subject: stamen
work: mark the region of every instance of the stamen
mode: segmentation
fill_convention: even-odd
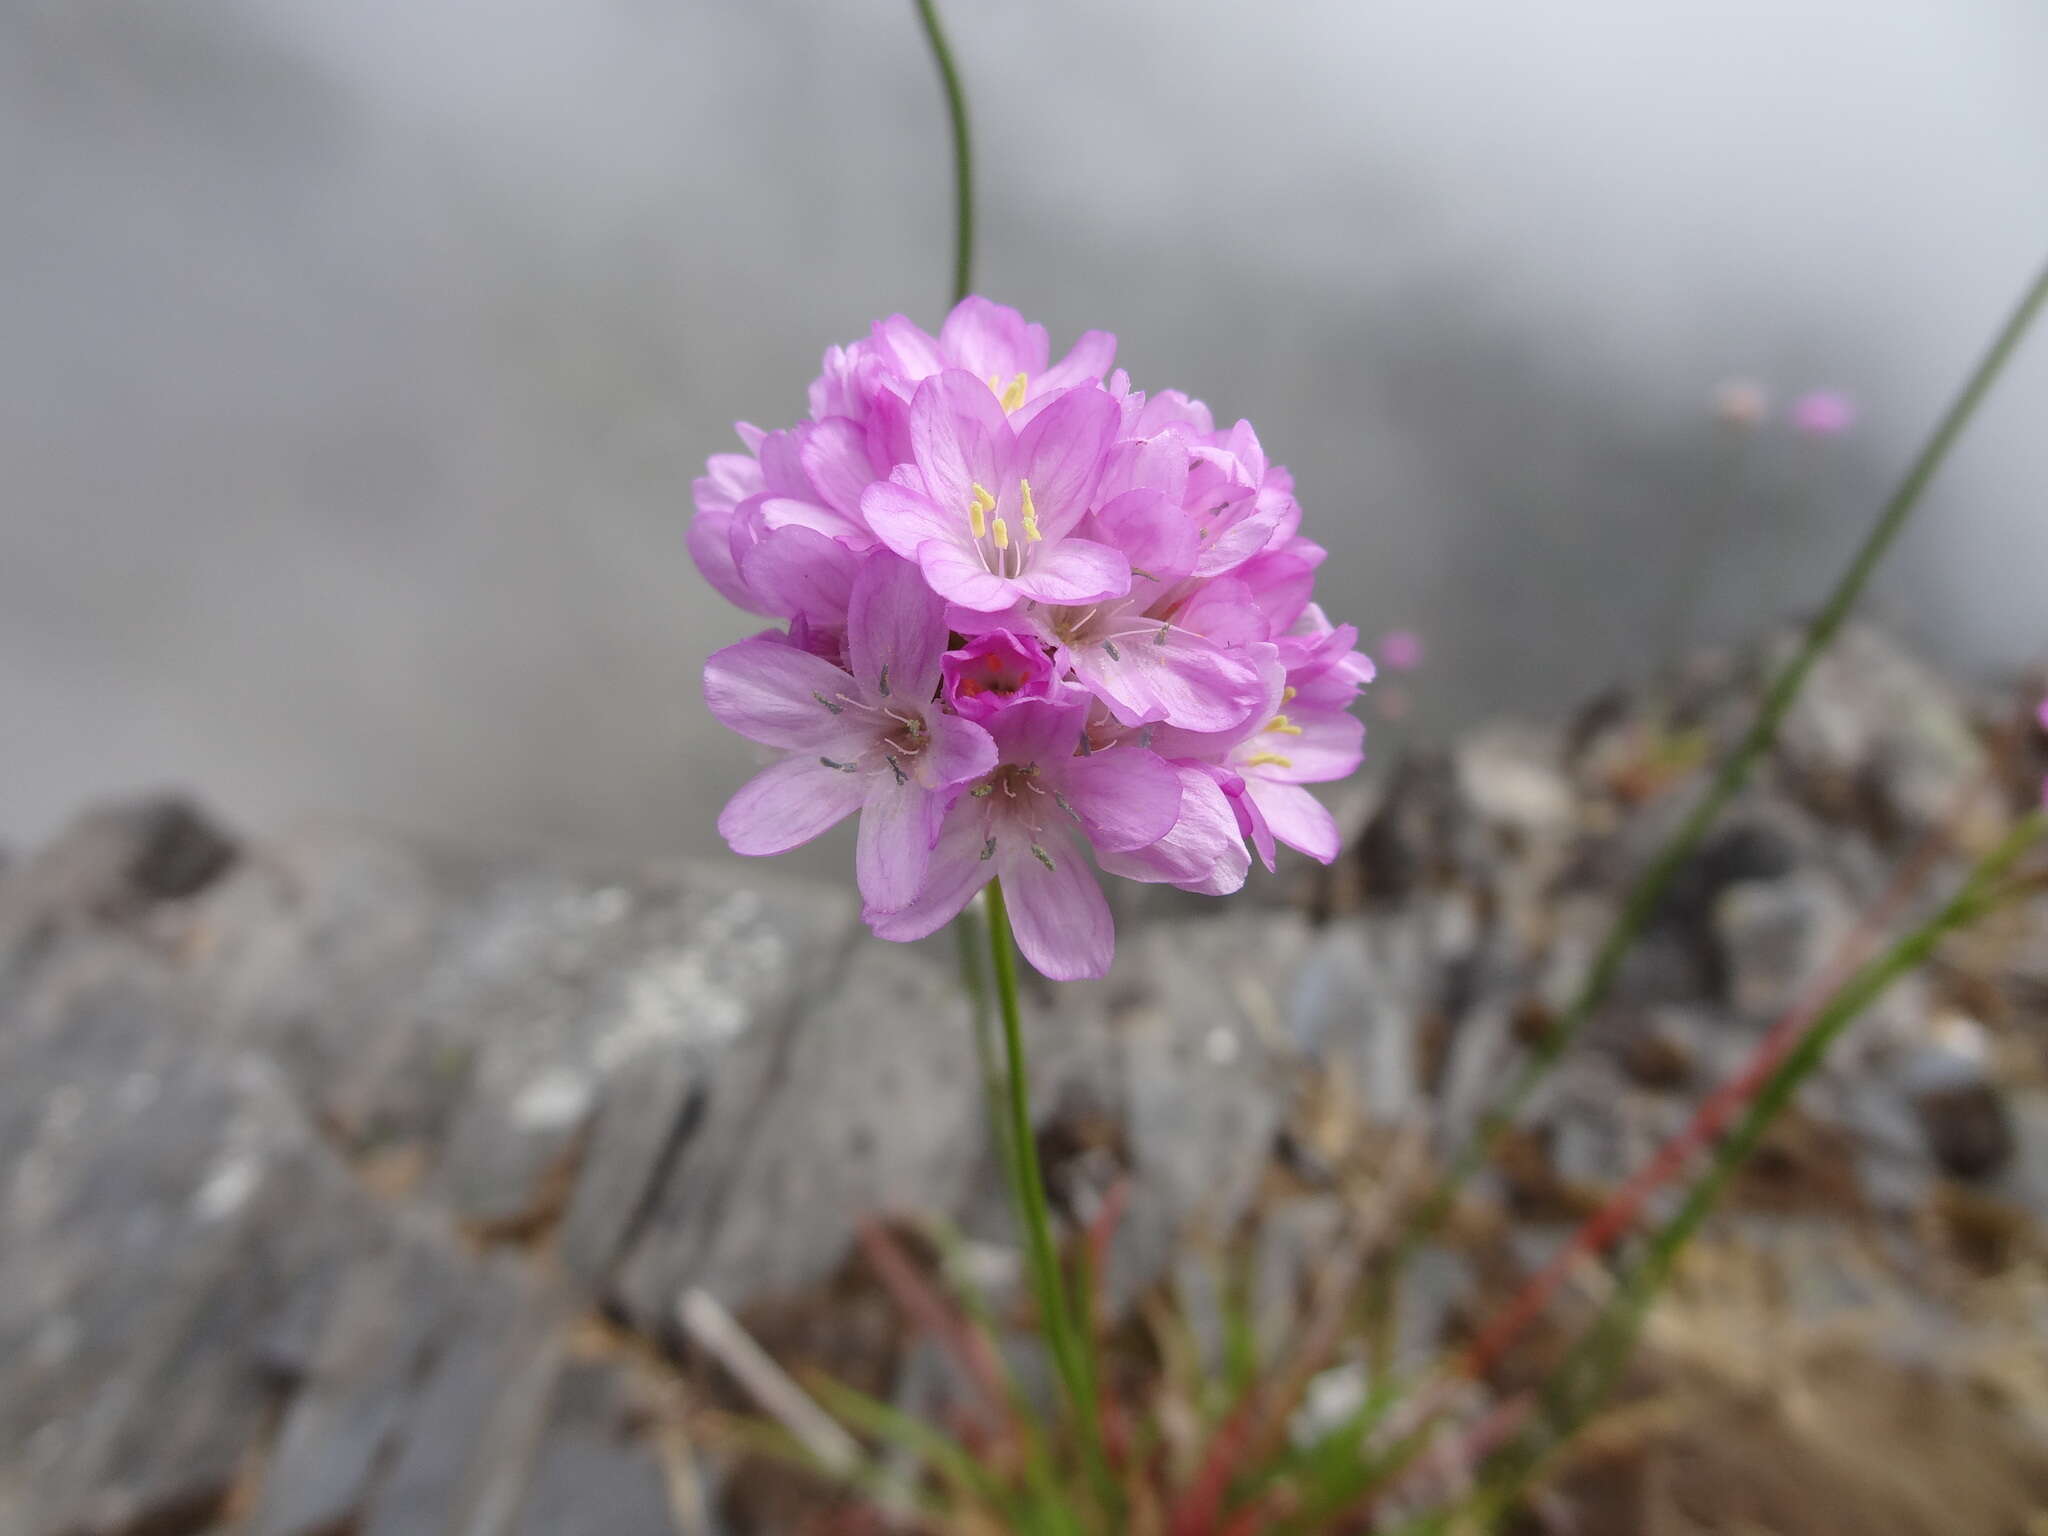
[[[995,786],[992,782],[985,782],[973,788],[970,792],[971,797],[978,799],[985,799],[993,794]]]
[[[1250,767],[1270,765],[1284,768],[1292,768],[1291,759],[1281,755],[1269,752],[1261,752],[1252,755],[1245,760],[1245,766]]]
[[[907,783],[908,778],[894,754],[885,754],[885,759],[899,785]]]
[[[1277,715],[1264,727],[1264,731],[1299,736],[1303,734],[1302,728],[1292,724],[1285,713]]]
[[[996,837],[990,836],[986,841],[980,856],[982,861],[988,861],[993,855],[996,848]]]
[[[977,540],[986,536],[987,528],[982,504],[977,500],[969,504],[968,517],[971,534]]]
[[[1163,623],[1153,636],[1153,643],[1162,647],[1165,643],[1172,627],[1170,623]]]
[[[1113,641],[1105,639],[1102,643],[1105,650],[1113,661],[1121,661],[1121,656]]]
[[[1032,854],[1050,871],[1056,869],[1056,865],[1047,851],[1037,843],[1030,844]]]
[[[889,666],[885,664],[881,667],[878,678],[878,693],[885,697],[890,694],[889,677]]]
[[[1027,542],[1036,542],[1042,540],[1042,535],[1038,527],[1036,510],[1028,480],[1020,479],[1019,483],[1022,509],[1022,524]]]
[[[1024,401],[1028,384],[1027,374],[1019,371],[1006,388],[1000,391],[1000,404],[1006,413],[1015,411]],[[990,386],[994,387],[996,381],[992,377]]]
[[[856,765],[852,763],[839,762],[828,757],[820,756],[819,762],[830,769],[846,773],[853,773],[857,771]]]
[[[993,510],[997,504],[997,498],[978,482],[973,482],[971,488],[973,501],[980,506],[983,511]]]
[[[1284,689],[1282,702],[1290,702],[1299,692],[1298,688],[1292,686],[1288,686]]]
[[[843,713],[843,705],[835,703],[824,696],[820,691],[813,690],[813,698],[835,716]]]
[[[1007,523],[1005,519],[999,516],[993,520],[993,540],[997,550],[1005,550],[1009,547],[1010,541]]]
[[[1055,791],[1053,797],[1057,806],[1070,817],[1079,823],[1081,819],[1077,813],[1062,793]]]

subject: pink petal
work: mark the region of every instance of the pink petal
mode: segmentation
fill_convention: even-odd
[[[1019,949],[1040,974],[1052,980],[1098,978],[1108,973],[1114,954],[1114,928],[1109,910],[1089,862],[1072,839],[1058,835],[1038,845],[1045,859],[1020,837],[1000,837],[994,857]]]
[[[856,876],[865,906],[876,911],[893,911],[910,904],[925,881],[932,849],[939,833],[945,806],[942,798],[910,779],[899,783],[893,774],[886,771],[868,775],[867,794],[862,808],[856,848]]]
[[[1017,438],[1011,464],[1015,475],[1030,481],[1039,528],[1048,540],[1055,539],[1072,527],[1088,509],[1119,420],[1117,403],[1103,390],[1091,386],[1070,389],[1038,414]]]
[[[740,569],[747,584],[775,614],[792,617],[802,615],[809,623],[835,629],[844,628],[854,576],[861,558],[838,542],[806,527],[791,527],[774,532],[746,551]]]
[[[1037,763],[1047,767],[1074,756],[1089,709],[1084,697],[1077,702],[1061,700],[1025,700],[1013,704],[989,720],[987,728],[995,743],[998,761],[1018,765]]]
[[[1147,846],[1169,833],[1178,817],[1182,795],[1178,774],[1167,762],[1148,751],[1125,744],[1090,756],[1066,758],[1043,768],[1045,784],[1063,796],[1097,849],[1128,850]]]
[[[1130,565],[1119,551],[1093,541],[1069,537],[1053,545],[1033,546],[1026,569],[1007,583],[1012,590],[1036,601],[1057,605],[1078,605],[1123,596],[1131,589]]]
[[[1289,714],[1290,723],[1300,730],[1301,735],[1269,734],[1256,738],[1255,747],[1287,758],[1289,766],[1265,765],[1255,770],[1256,775],[1286,783],[1318,783],[1344,779],[1357,770],[1363,759],[1365,723],[1352,713],[1320,712]]]
[[[1231,802],[1214,778],[1197,766],[1178,767],[1180,792],[1179,813],[1173,828],[1149,846],[1122,852],[1098,850],[1097,862],[1104,872],[1149,883],[1167,883],[1198,894],[1225,895],[1240,889],[1248,876],[1249,856]]]
[[[1263,695],[1259,671],[1248,661],[1220,649],[1204,638],[1164,626],[1135,630],[1113,641],[1067,649],[1063,654],[1081,682],[1099,695],[1124,725],[1161,721],[1194,732],[1227,731],[1244,721]]]
[[[974,802],[960,801],[945,818],[938,843],[932,851],[924,885],[910,903],[895,912],[864,911],[864,918],[878,937],[903,943],[922,938],[948,923],[996,872],[992,859],[984,859],[983,819],[973,808]]]
[[[1134,571],[1147,573],[1159,582],[1169,582],[1188,573],[1194,565],[1198,549],[1194,525],[1185,512],[1157,490],[1136,489],[1117,495],[1094,513],[1094,536],[1123,554]]]
[[[894,363],[898,372],[913,380],[920,380],[939,372],[944,365],[936,341],[902,314],[898,314],[873,324],[871,335],[877,350],[888,360]]]
[[[947,511],[955,513],[963,530],[977,483],[995,495],[1014,439],[1005,414],[984,380],[959,370],[947,370],[925,380],[917,389],[910,408],[910,433],[915,462],[931,498]]]
[[[771,746],[804,751],[821,751],[847,739],[852,730],[846,722],[840,695],[853,693],[854,683],[847,673],[818,657],[772,640],[748,639],[722,649],[707,659],[703,683],[706,702],[714,716],[729,728],[750,739]],[[828,706],[840,703],[841,714]]]
[[[1045,390],[1063,389],[1086,382],[1099,382],[1113,365],[1117,342],[1113,333],[1092,330],[1083,333],[1062,359],[1033,377],[1033,383]]]
[[[1023,372],[1034,379],[1045,371],[1050,348],[1044,327],[1026,322],[1019,312],[977,295],[962,299],[946,317],[939,335],[939,346],[952,365],[985,380],[996,379],[998,390],[1007,387],[1016,373]]]
[[[813,755],[790,756],[750,780],[729,801],[719,817],[718,828],[735,853],[747,856],[774,856],[806,843],[860,808],[865,790],[864,776],[829,768]]]
[[[884,551],[867,558],[854,578],[847,617],[849,659],[855,679],[870,698],[901,700],[911,708],[920,708],[931,700],[940,679],[940,659],[948,643],[943,601],[928,586],[918,566]]]
[[[935,538],[926,540],[916,548],[918,564],[934,592],[962,607],[985,612],[999,612],[1013,607],[1021,591],[1017,582],[990,573],[976,552],[958,543]]]
[[[868,456],[866,428],[845,418],[834,417],[800,429],[800,462],[823,502],[858,523],[862,492],[876,478]]]
[[[945,512],[924,495],[893,481],[878,481],[865,488],[861,504],[864,520],[886,546],[904,559],[916,559],[920,546],[929,541],[964,542],[968,536],[966,514]]]
[[[751,590],[742,577],[731,547],[732,510],[701,512],[691,523],[686,535],[686,546],[700,572],[723,598],[744,610],[772,615],[775,611]]]
[[[1246,780],[1246,797],[1256,805],[1273,837],[1324,864],[1332,863],[1341,849],[1341,835],[1333,815],[1307,790],[1295,785],[1249,776]]]
[[[934,790],[955,786],[981,777],[995,769],[998,759],[995,743],[987,731],[970,721],[929,708],[925,715],[929,739],[916,760],[915,775],[920,783]]]

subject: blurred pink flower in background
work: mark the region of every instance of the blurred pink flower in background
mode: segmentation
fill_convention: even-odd
[[[1718,386],[1714,396],[1715,415],[1723,424],[1744,428],[1757,426],[1766,419],[1769,409],[1768,396],[1762,387],[1753,381],[1742,379],[1729,379]]]
[[[1796,432],[1809,437],[1822,438],[1842,435],[1853,426],[1857,414],[1854,402],[1846,394],[1831,390],[1814,390],[1801,395],[1791,406],[1791,419]]]
[[[1375,649],[1377,662],[1393,671],[1411,671],[1420,666],[1424,655],[1423,641],[1415,632],[1400,628],[1384,635]]]

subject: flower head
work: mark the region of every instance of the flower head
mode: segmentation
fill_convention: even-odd
[[[1815,390],[1801,395],[1791,406],[1791,420],[1796,431],[1807,437],[1820,438],[1839,436],[1847,432],[1854,424],[1857,414],[1856,406],[1850,396],[1834,390]]]
[[[1311,599],[1323,549],[1304,538],[1291,475],[1272,462],[1247,421],[1219,430],[1205,405],[1171,390],[1147,396],[1111,367],[1115,339],[1092,331],[1055,363],[1043,328],[977,297],[958,305],[934,337],[898,315],[826,355],[807,420],[782,431],[739,428],[746,453],[715,455],[698,484],[689,548],[706,577],[727,598],[786,627],[718,651],[706,666],[706,700],[723,723],[784,755],[741,789],[720,817],[720,830],[741,854],[780,853],[858,812],[857,872],[868,923],[885,938],[914,939],[950,919],[989,878],[1001,876],[1024,953],[1049,977],[1098,975],[1109,966],[1114,934],[1094,870],[1219,895],[1242,886],[1254,850],[1270,869],[1278,842],[1327,861],[1337,854],[1337,826],[1304,786],[1344,777],[1361,761],[1363,727],[1348,711],[1373,669],[1350,626],[1333,625]],[[1419,661],[1419,643],[1384,656],[1395,667]]]

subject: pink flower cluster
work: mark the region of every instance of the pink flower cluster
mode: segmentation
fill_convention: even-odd
[[[784,853],[858,812],[857,872],[867,923],[885,939],[919,939],[949,921],[991,877],[1001,877],[1020,947],[1040,972],[1057,980],[1104,974],[1114,951],[1111,915],[1091,869],[1213,895],[1237,890],[1248,876],[1247,838],[1270,870],[1278,841],[1326,862],[1339,850],[1336,823],[1303,785],[1345,778],[1362,761],[1363,725],[1348,710],[1373,669],[1350,626],[1333,625],[1310,598],[1323,550],[1303,537],[1290,475],[1268,460],[1249,422],[1218,430],[1206,406],[1175,391],[1141,394],[1113,364],[1114,337],[1091,331],[1055,363],[1043,328],[981,297],[956,306],[935,338],[900,315],[875,324],[868,338],[827,351],[806,422],[770,433],[741,424],[746,453],[713,456],[698,483],[689,547],[704,576],[728,599],[783,626],[714,653],[705,671],[706,702],[723,724],[784,755],[740,790],[720,815],[720,831],[741,855]]]

